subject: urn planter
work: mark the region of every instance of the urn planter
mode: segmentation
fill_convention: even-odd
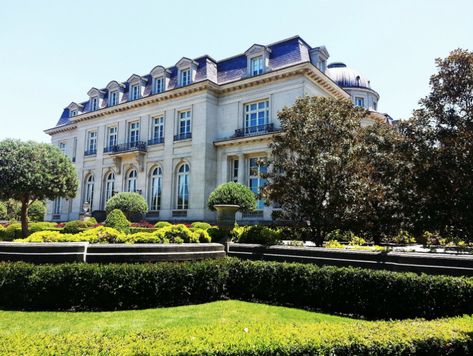
[[[220,229],[225,233],[225,237],[223,243],[224,243],[227,254],[228,252],[230,240],[230,231],[234,228],[235,222],[235,215],[240,207],[239,205],[227,204],[215,204],[214,207],[216,211],[217,215],[217,224]]]

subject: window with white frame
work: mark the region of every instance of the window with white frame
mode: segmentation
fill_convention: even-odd
[[[360,107],[364,107],[364,98],[362,97],[355,97],[355,106]]]
[[[98,97],[95,97],[91,98],[91,111],[95,111],[98,110],[98,101],[99,101]]]
[[[56,215],[60,214],[61,206],[61,198],[59,197],[53,201],[53,214]]]
[[[104,202],[106,203],[113,195],[115,187],[115,174],[112,172],[111,172],[106,176],[105,181]]]
[[[191,113],[190,109],[185,111],[180,111],[179,113],[178,126],[178,133],[181,139],[188,138],[190,138],[191,130]]]
[[[165,90],[164,86],[165,80],[164,82],[164,77],[157,77],[159,78],[154,78],[153,87],[153,94],[157,94],[162,92]]]
[[[239,159],[236,158],[231,160],[231,180],[234,182],[238,182],[239,167],[240,163]]]
[[[158,167],[154,168],[151,174],[151,200],[150,205],[151,211],[156,211],[160,210],[161,204],[162,177],[162,171],[161,167]]]
[[[84,202],[86,202],[90,204],[90,211],[92,211],[93,200],[94,194],[94,188],[95,180],[93,175],[91,174],[87,177],[86,181],[85,188]]]
[[[191,84],[191,72],[192,74],[191,68],[188,68],[180,70],[180,84],[181,86],[185,86]]]
[[[119,92],[117,91],[112,91],[109,95],[109,106],[114,106],[118,104]]]
[[[87,152],[90,154],[95,154],[97,149],[97,132],[95,131],[88,131],[87,144]]]
[[[110,148],[117,145],[118,141],[117,142],[118,135],[117,137],[118,131],[118,127],[116,126],[112,126],[107,128],[107,144],[109,148]]]
[[[377,108],[377,102],[375,101],[373,101],[373,110],[375,110],[376,112]]]
[[[134,85],[132,85],[131,90],[131,100],[135,100],[139,99],[140,95],[140,85],[138,84]]]
[[[158,116],[152,118],[152,138],[153,143],[161,143],[163,142],[164,134],[164,116]]]
[[[58,147],[63,154],[66,154],[66,143],[64,142],[60,142],[58,145]]]
[[[130,122],[128,128],[129,128],[128,133],[128,142],[130,145],[130,147],[134,147],[136,146],[140,136],[140,126],[139,122]]]
[[[128,193],[129,192],[136,192],[137,190],[137,171],[134,169],[128,173],[127,178],[126,185]]]
[[[188,209],[189,205],[189,178],[190,168],[188,164],[183,164],[178,168],[177,179],[177,195],[176,208],[182,210]]]
[[[250,59],[250,72],[251,76],[255,76],[263,73],[264,71],[264,60],[263,56],[257,56]]]
[[[71,110],[70,113],[70,117],[74,117],[77,116],[78,111],[76,110]]]
[[[250,189],[256,194],[254,195],[259,195],[261,188],[266,184],[266,180],[261,175],[267,172],[267,166],[265,162],[265,157],[253,157],[248,159],[248,185]],[[260,199],[257,199],[257,209],[260,210],[264,208],[264,200]]]
[[[260,101],[246,104],[245,105],[245,133],[253,133],[264,132],[268,129],[267,126],[269,122],[269,100]]]

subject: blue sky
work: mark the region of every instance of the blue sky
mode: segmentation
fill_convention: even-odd
[[[16,0],[2,3],[0,11],[0,72],[3,83],[0,87],[0,139],[8,137],[48,142],[50,138],[42,131],[55,125],[64,107],[72,101],[85,101],[90,87],[104,87],[112,79],[124,81],[133,73],[146,74],[156,65],[172,66],[183,56],[192,57],[208,54],[217,60],[243,52],[254,43],[267,44],[298,34],[312,46],[325,45],[330,53],[329,62],[342,61],[366,75],[371,81],[372,87],[380,93],[379,110],[388,113],[395,118],[407,118],[417,105],[418,100],[427,94],[429,77],[435,71],[434,58],[447,56],[450,51],[459,47],[473,50],[473,1],[405,0],[392,1],[350,0],[233,1],[120,1],[28,1]]]

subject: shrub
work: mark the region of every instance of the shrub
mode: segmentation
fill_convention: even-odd
[[[95,218],[98,223],[101,223],[105,221],[106,217],[107,216],[106,211],[102,210],[93,210],[91,214],[92,217]]]
[[[146,264],[75,264],[35,265],[23,263],[0,263],[0,309],[23,309],[49,310],[66,309],[87,310],[106,310],[148,308],[202,303],[220,299],[235,299],[304,308],[330,313],[340,313],[372,319],[433,318],[473,314],[473,278],[423,275],[357,268],[321,267],[311,264],[285,263],[261,261],[248,261],[229,258],[225,259],[190,262]]]
[[[171,226],[172,224],[166,221],[161,221],[157,222],[154,226],[154,227],[159,229],[164,227]]]
[[[362,238],[357,236],[353,236],[349,242],[350,245],[356,245],[361,246],[365,244],[367,242]]]
[[[401,229],[397,235],[393,237],[393,242],[397,244],[412,244],[416,242],[415,237],[410,234],[406,231]]]
[[[417,242],[420,243],[427,245],[440,245],[442,239],[441,235],[437,232],[433,232],[425,231],[424,232],[421,237],[417,239]]]
[[[51,231],[56,230],[58,229],[57,224],[53,222],[34,222],[29,225],[29,229],[30,233],[47,230]]]
[[[231,204],[240,206],[239,210],[245,212],[254,210],[256,207],[256,201],[255,194],[246,186],[242,184],[233,182],[228,182],[220,185],[211,193],[208,199],[208,205],[209,209],[213,211],[215,210],[214,205],[221,204]]]
[[[198,229],[207,230],[212,227],[209,223],[203,222],[194,222],[190,225],[194,228]]]
[[[341,249],[345,247],[337,240],[329,240],[325,243],[325,247],[328,248],[337,249]]]
[[[148,207],[146,201],[143,196],[137,193],[131,192],[122,192],[113,196],[107,201],[106,206],[106,211],[109,215],[113,210],[118,209],[122,211],[129,220],[137,214],[144,214],[148,211]]]
[[[153,232],[157,230],[157,229],[153,227],[154,228],[137,227],[130,227],[129,232],[133,234],[133,233],[146,232]]]
[[[164,243],[156,233],[146,232],[138,232],[136,233],[127,235],[126,237],[127,241],[124,242],[131,243]]]
[[[213,226],[207,230],[207,232],[211,238],[211,241],[217,242],[222,241],[225,237],[226,239],[226,232],[221,230],[216,226]]]
[[[113,228],[123,232],[129,232],[130,223],[127,219],[125,215],[122,211],[118,209],[114,209],[108,214],[107,219],[106,219],[104,224],[105,226]]]
[[[72,220],[74,221],[70,221],[66,222],[63,228],[63,232],[66,233],[73,234],[78,233],[89,227],[89,226],[86,221],[76,220]]]
[[[156,232],[156,236],[157,236],[163,241],[168,241],[171,243],[180,243],[184,242],[187,243],[194,242],[198,242],[199,237],[194,234],[189,228],[182,224],[174,225],[164,227],[160,229]]]
[[[204,243],[209,243],[211,242],[211,238],[207,230],[201,229],[195,229],[193,233],[194,233],[195,237],[195,240],[197,240],[197,242]]]
[[[98,224],[97,220],[93,217],[91,217],[86,220],[85,221],[88,227],[92,227],[96,225],[98,225]]]
[[[22,236],[21,228],[21,224],[19,223],[14,222],[14,223],[9,224],[2,233],[2,240],[7,241],[12,241],[15,239],[21,238]]]
[[[15,240],[15,242],[76,242],[80,241],[76,235],[70,234],[62,234],[57,231],[51,231],[46,230],[42,231],[38,231],[33,233],[26,238],[20,239]]]
[[[6,220],[8,217],[8,213],[6,205],[2,202],[0,200],[0,220]]]
[[[35,200],[30,206],[28,210],[28,216],[30,220],[31,221],[36,222],[40,222],[44,220],[44,217],[47,211],[45,203],[43,201]]]
[[[146,228],[154,228],[154,225],[145,220],[143,220],[141,221],[132,223],[131,226],[131,227]]]
[[[79,241],[86,241],[92,243],[117,243],[126,242],[126,235],[116,229],[110,227],[100,226],[95,228],[84,231],[78,234],[76,238]]]
[[[275,230],[265,226],[259,225],[233,229],[238,235],[239,229],[243,230],[242,231],[237,238],[237,243],[244,243],[268,245],[276,245],[281,243],[280,235],[278,230]]]
[[[349,243],[351,241],[354,239],[359,238],[351,231],[346,231],[338,229],[332,231],[325,236],[325,240],[329,241],[330,240],[335,240]]]

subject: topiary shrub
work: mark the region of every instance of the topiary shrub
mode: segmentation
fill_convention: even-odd
[[[194,234],[189,228],[182,224],[173,225],[164,227],[160,229],[156,232],[156,236],[158,236],[161,240],[165,242],[176,243],[180,243],[184,242],[186,243],[195,242],[199,242],[199,237]]]
[[[144,214],[148,211],[148,207],[146,201],[143,196],[137,193],[131,192],[122,192],[115,195],[108,200],[106,204],[106,211],[109,215],[113,210],[118,209],[124,213],[129,221],[133,216],[137,216],[137,214]]]
[[[89,226],[86,221],[74,220],[72,221],[66,222],[63,228],[63,232],[65,233],[74,234],[78,233],[89,227]]]
[[[233,182],[228,182],[220,185],[211,193],[208,199],[208,205],[209,209],[213,211],[215,210],[214,205],[223,204],[239,205],[240,206],[239,210],[243,212],[251,211],[256,208],[256,198],[254,193],[246,186],[242,184]]]
[[[193,232],[198,242],[203,243],[209,243],[211,242],[211,238],[207,230],[199,229],[195,229],[194,232]]]
[[[157,222],[154,226],[154,227],[159,229],[164,227],[171,226],[172,224],[166,221],[161,221]]]
[[[47,211],[46,206],[46,205],[43,201],[35,200],[30,206],[28,210],[28,216],[30,220],[31,221],[36,222],[40,222],[44,220],[44,217]]]
[[[130,224],[125,215],[122,211],[118,209],[114,209],[108,214],[107,219],[106,219],[104,224],[106,227],[110,227],[118,230],[124,232],[129,232]]]
[[[246,227],[233,230],[238,234],[237,239],[238,243],[262,244],[263,245],[275,245],[281,243],[280,232],[265,226],[259,225]],[[241,233],[238,231],[241,230]]]
[[[116,229],[111,227],[100,226],[95,228],[84,231],[76,235],[77,237],[77,241],[86,241],[92,243],[122,243],[127,241],[125,234],[120,231]]]
[[[97,220],[93,217],[91,217],[86,220],[85,221],[87,225],[87,226],[92,227],[98,224]]]
[[[138,232],[133,234],[127,235],[127,243],[164,243],[156,233],[146,232]]]
[[[212,227],[209,223],[203,222],[194,222],[191,224],[192,228],[198,229],[207,230]]]

